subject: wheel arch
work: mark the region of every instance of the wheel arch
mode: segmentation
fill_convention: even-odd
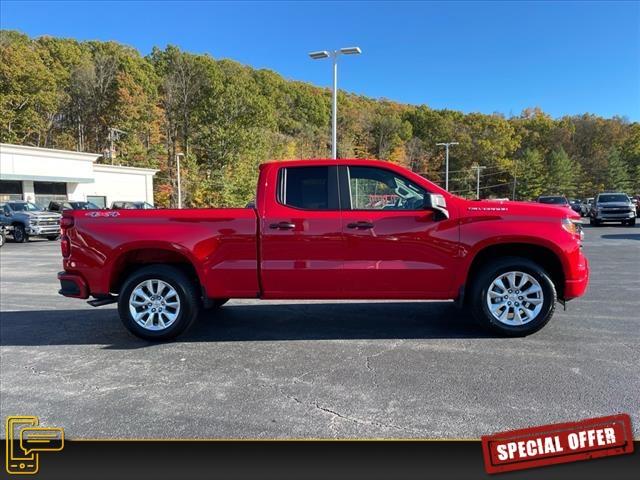
[[[464,285],[464,290],[469,291],[474,280],[484,265],[497,258],[510,257],[521,257],[534,262],[542,267],[550,276],[555,286],[559,298],[563,298],[564,294],[565,276],[562,262],[559,255],[555,251],[548,247],[538,244],[522,242],[509,242],[490,245],[478,250],[473,256],[468,268],[466,278]]]
[[[109,281],[109,291],[118,294],[123,284],[130,275],[136,271],[144,267],[155,264],[169,265],[177,268],[186,274],[188,278],[193,279],[199,291],[203,291],[203,277],[196,267],[196,264],[186,253],[175,250],[177,249],[166,246],[159,245],[155,246],[133,247],[121,252],[113,261],[110,270]]]

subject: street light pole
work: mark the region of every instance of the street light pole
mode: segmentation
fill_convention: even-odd
[[[183,153],[176,153],[177,178],[178,200],[178,208],[181,209],[182,207],[181,180],[180,163],[180,158],[185,156],[184,155]]]
[[[338,72],[337,59],[337,55],[338,54],[334,53],[333,58],[333,80],[332,103],[332,159],[337,159],[337,76]]]
[[[445,143],[436,143],[437,146],[445,146],[446,153],[445,156],[446,156],[445,163],[445,191],[449,189],[448,185],[449,171],[449,149],[450,145],[457,145],[460,143],[458,142],[447,142]]]
[[[356,55],[361,53],[361,49],[358,47],[347,47],[332,51],[320,51],[310,52],[309,56],[314,60],[322,59],[331,57],[333,61],[333,77],[332,100],[332,158],[337,160],[337,96],[338,88],[337,83],[338,61],[338,57],[340,54],[349,55]]]

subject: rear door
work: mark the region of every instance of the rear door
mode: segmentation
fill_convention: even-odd
[[[337,182],[338,176],[337,166],[329,165],[296,166],[284,164],[280,167],[270,169],[264,184],[265,190],[260,213],[261,251],[260,260],[262,288],[264,298],[340,298],[344,296],[341,271],[344,257],[344,247]]]
[[[347,295],[356,298],[447,298],[452,281],[451,266],[457,251],[457,221],[434,219],[434,212],[423,208],[425,189],[390,169],[366,166],[340,166],[340,183],[342,210],[342,230],[345,241],[345,258],[343,276]]]

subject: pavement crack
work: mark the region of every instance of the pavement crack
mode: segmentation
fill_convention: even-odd
[[[370,426],[401,431],[408,433],[415,434],[419,433],[416,431],[406,427],[396,425],[392,423],[386,423],[373,420],[366,420],[346,415],[332,409],[320,405],[317,401],[314,401],[309,404],[322,412],[330,414],[332,417],[332,424],[330,427],[332,430],[333,420],[339,419],[351,422],[357,425],[366,426]]]
[[[365,366],[367,370],[371,373],[374,388],[380,388],[377,380],[377,373],[371,362],[373,359],[390,352],[394,350],[404,342],[400,340],[391,345],[391,346],[371,355],[365,356]]]

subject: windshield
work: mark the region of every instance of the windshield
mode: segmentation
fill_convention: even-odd
[[[41,208],[35,204],[30,202],[21,202],[19,203],[8,203],[7,205],[14,211],[40,211],[43,209]]]
[[[566,198],[557,196],[553,196],[555,197],[541,197],[538,199],[539,203],[550,204],[567,204],[567,202]]]
[[[626,195],[622,194],[602,194],[604,195],[599,195],[598,198],[597,202],[599,203],[603,203],[618,202],[628,203],[629,201],[628,197]]]

